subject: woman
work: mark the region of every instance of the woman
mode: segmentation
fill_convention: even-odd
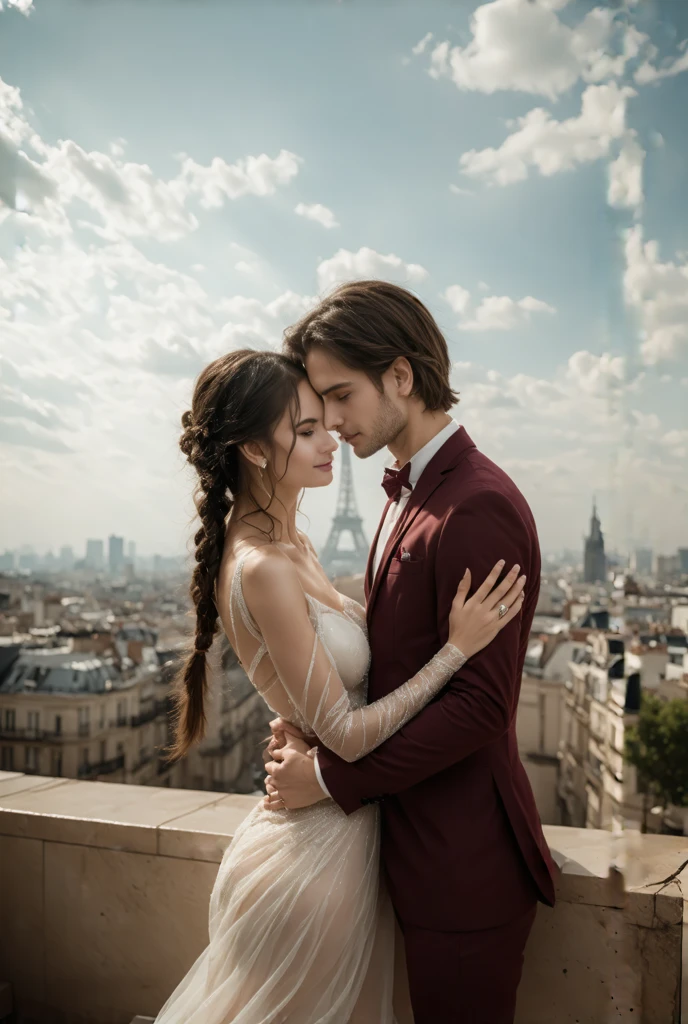
[[[350,761],[366,755],[420,711],[469,657],[484,647],[521,609],[523,584],[514,571],[494,590],[499,564],[469,601],[469,574],[459,584],[449,621],[449,641],[418,674],[379,702],[366,705],[366,675],[370,656],[363,607],[339,594],[327,578],[307,537],[296,529],[296,513],[301,489],[330,484],[336,443],[324,426],[322,404],[301,367],[277,354],[244,350],[219,358],[200,373],[190,411],[184,414],[181,447],[200,477],[196,503],[201,520],[191,592],[197,615],[194,648],[182,670],[177,696],[177,735],[171,756],[180,757],[204,734],[205,654],[213,642],[219,614],[222,627],[253,684],[275,713]],[[378,876],[378,810],[370,805],[349,817],[331,800],[298,811],[272,810],[259,804],[243,823],[223,856],[210,901],[209,944],[159,1012],[157,1024],[392,1024],[393,920],[390,903]],[[496,611],[501,601],[511,609],[500,621]]]

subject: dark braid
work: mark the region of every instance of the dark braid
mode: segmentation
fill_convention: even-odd
[[[291,403],[298,403],[298,386],[306,372],[292,361],[276,353],[239,350],[214,361],[198,376],[191,409],[183,414],[180,448],[198,475],[194,501],[201,523],[194,536],[196,565],[193,571],[190,590],[196,613],[195,635],[173,690],[175,739],[168,752],[171,761],[184,756],[195,742],[203,738],[206,724],[204,706],[207,693],[206,656],[217,632],[218,614],[215,598],[215,586],[222,561],[226,522],[235,500],[245,487],[239,446],[250,441],[260,441],[269,446],[273,429]],[[248,490],[257,511],[263,508]]]

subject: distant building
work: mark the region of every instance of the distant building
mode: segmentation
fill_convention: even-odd
[[[594,502],[591,519],[589,536],[585,539],[584,554],[584,582],[589,583],[604,582],[606,577],[606,560],[603,536],[600,521],[597,515],[596,506]]]
[[[677,604],[672,607],[671,612],[671,625],[673,628],[682,630],[684,633],[688,633],[688,604]]]
[[[679,570],[681,574],[688,574],[688,548],[678,548],[678,554]]]
[[[60,569],[70,570],[74,567],[75,559],[74,552],[71,546],[61,546],[58,563]]]
[[[523,671],[516,724],[516,733],[520,757],[530,781],[540,817],[544,824],[559,825],[562,821],[562,809],[558,796],[559,757],[567,689],[568,663],[583,643],[568,639],[568,622],[552,617],[536,616],[530,638]]]
[[[112,575],[120,575],[123,571],[125,562],[124,553],[124,538],[114,535],[110,535],[108,542],[108,558],[109,570]]]
[[[4,647],[0,673],[0,767],[4,770],[59,777],[160,785],[168,784],[169,768],[158,760],[157,749],[167,736],[167,686],[153,649],[148,663],[121,665],[111,653],[95,654],[86,650],[78,652],[68,643],[61,647],[29,648],[16,645]]]
[[[678,555],[657,555],[655,574],[658,582],[663,583],[671,583],[679,573],[680,569]]]
[[[226,792],[258,793],[264,776],[261,742],[269,732],[268,722],[274,715],[251,684],[224,636],[219,638],[208,656],[207,735],[181,759],[170,766],[165,754],[173,736],[173,705],[171,685],[184,649],[157,647],[157,631],[139,623],[126,623],[116,634],[84,631],[62,636],[62,646],[31,647],[13,643],[0,645],[0,770],[68,778]]]
[[[19,551],[18,562],[18,568],[21,570],[34,571],[37,569],[39,562],[38,556],[32,548],[28,547],[24,547]]]
[[[651,576],[653,567],[653,553],[651,548],[638,548],[632,554],[630,567],[633,573],[642,576]]]
[[[133,541],[129,541],[127,547],[127,557],[129,562],[135,565],[136,557],[136,543]]]
[[[641,683],[641,659],[629,651],[624,637],[597,631],[589,634],[585,648],[579,649],[571,660],[560,749],[559,796],[564,825],[615,830],[640,827],[643,816],[643,799],[638,793],[635,769],[624,761],[625,730],[636,721],[640,705]]]
[[[12,550],[6,550],[3,554],[0,555],[0,571],[14,571],[15,567],[15,552]]]
[[[102,540],[98,539],[88,539],[86,543],[86,551],[85,562],[87,568],[98,570],[102,570],[104,566],[104,545]]]

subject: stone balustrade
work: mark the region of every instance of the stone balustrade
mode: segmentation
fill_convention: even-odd
[[[207,942],[208,899],[221,857],[236,827],[255,804],[255,797],[209,792],[92,782],[0,771],[0,984],[10,982],[17,1024],[128,1024],[137,1014],[154,1015]],[[679,1024],[682,966],[683,901],[680,883],[688,881],[688,838],[548,827],[546,836],[561,868],[556,909],[540,907],[527,952],[517,1017],[518,1024],[605,1024],[612,1021]]]

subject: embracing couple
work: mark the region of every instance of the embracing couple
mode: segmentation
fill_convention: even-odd
[[[277,716],[267,758],[267,796],[244,821],[224,854],[210,900],[208,945],[158,1013],[157,1024],[450,1024],[505,1024],[512,1021],[526,943],[539,902],[554,904],[554,868],[516,743],[515,724],[522,669],[539,589],[540,557],[536,528],[528,505],[510,478],[480,451],[447,411],[456,403],[447,344],[428,309],[408,291],[382,281],[344,284],[285,334],[284,353],[235,351],[214,361],[198,376],[180,447],[198,474],[196,560],[191,589],[196,615],[194,645],[181,672],[176,695],[178,722],[172,757],[182,756],[203,734],[207,652],[220,624],[253,684]],[[295,518],[302,489],[331,483],[335,432],[362,459],[387,447],[396,461],[382,480],[388,498],[367,564],[365,608],[335,591]]]

